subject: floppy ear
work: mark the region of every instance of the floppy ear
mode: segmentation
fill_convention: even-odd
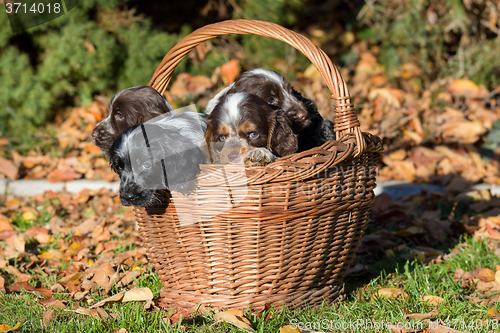
[[[276,155],[281,157],[298,152],[298,139],[297,135],[293,131],[291,125],[291,120],[285,116],[281,109],[275,113],[274,122],[274,127],[273,131],[271,135],[271,145],[270,150]],[[269,126],[273,126],[272,122]]]
[[[208,125],[207,129],[205,133],[203,142],[201,144],[200,148],[203,153],[210,163],[214,164],[214,160],[212,154],[211,143],[213,140],[213,128],[208,123]]]

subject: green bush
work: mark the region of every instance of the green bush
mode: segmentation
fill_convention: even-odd
[[[58,108],[80,105],[91,100],[94,94],[113,95],[117,90],[132,86],[148,84],[154,70],[166,53],[178,40],[178,36],[153,30],[148,19],[132,15],[134,11],[119,10],[117,0],[84,0],[65,15],[46,24],[27,30],[22,37],[13,35],[6,14],[0,14],[0,79],[3,87],[0,91],[0,131],[9,136],[31,135],[34,129],[45,124],[54,114]],[[18,47],[16,38],[30,41],[34,47],[30,54]],[[183,33],[190,32],[184,28]]]
[[[357,16],[363,26],[360,30],[358,36],[372,41],[380,45],[380,60],[385,65],[389,75],[393,75],[398,68],[404,63],[411,62],[418,64],[428,79],[433,79],[440,75],[451,75],[457,77],[466,77],[487,85],[498,82],[500,75],[500,55],[498,48],[500,41],[498,34],[499,22],[491,23],[491,18],[500,8],[499,3],[492,0],[420,0],[410,1],[388,0],[368,1]]]

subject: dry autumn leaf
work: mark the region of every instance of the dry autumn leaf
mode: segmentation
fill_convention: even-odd
[[[148,301],[152,300],[154,296],[153,295],[152,291],[148,288],[136,288],[128,291],[125,294],[122,301],[123,303],[131,301]]]
[[[473,276],[481,280],[481,281],[488,282],[495,281],[495,271],[491,270],[493,269],[485,268],[477,268],[479,269],[475,269],[472,273]]]
[[[499,320],[500,318],[500,312],[495,308],[491,308],[487,313],[490,317],[491,318],[497,320]]]
[[[42,317],[42,322],[44,327],[48,327],[47,326],[54,317],[54,310],[49,310],[45,312],[44,313]]]
[[[382,288],[373,293],[373,294],[371,298],[372,301],[378,298],[382,298],[382,297],[390,299],[406,299],[408,298],[408,294],[403,290],[399,288]]]
[[[279,328],[279,333],[302,333],[302,331],[296,327],[293,327],[296,325],[287,325]]]
[[[110,305],[114,303],[122,301],[124,297],[125,291],[119,293],[105,299],[91,306],[89,309],[92,309],[97,307],[101,307],[105,305]]]
[[[437,305],[442,303],[445,300],[441,297],[432,295],[426,295],[422,297],[422,299],[423,301],[429,303],[430,305],[437,306]]]
[[[410,314],[406,315],[406,318],[410,320],[420,320],[429,319],[437,316],[439,313],[437,309],[437,307],[435,307],[431,312],[427,313],[418,313]]]
[[[237,310],[230,310],[223,312],[219,312],[214,315],[214,319],[217,321],[223,321],[231,324],[237,327],[250,332],[255,332],[252,327],[251,324],[247,318],[243,317],[243,313],[241,311]]]
[[[448,89],[451,93],[460,94],[465,94],[473,92],[479,92],[480,90],[478,86],[473,82],[469,80],[459,79],[453,81],[449,84]]]
[[[240,73],[241,71],[241,67],[239,61],[236,59],[231,59],[230,61],[221,66],[221,72],[224,83],[226,85],[233,83]]]

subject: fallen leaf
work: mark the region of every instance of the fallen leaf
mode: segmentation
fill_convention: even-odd
[[[499,311],[495,308],[491,308],[487,313],[490,317],[490,318],[498,320],[500,319],[500,315]]]
[[[6,292],[4,284],[5,284],[5,280],[1,275],[0,278],[0,292],[6,293],[4,292]]]
[[[15,283],[11,284],[8,286],[7,287],[10,292],[23,291],[33,291],[36,289],[32,285],[26,282],[22,282],[24,283]]]
[[[50,172],[47,176],[47,180],[52,183],[59,182],[65,182],[70,181],[81,178],[81,174],[78,173],[74,171],[74,169],[68,166],[61,166],[61,167],[55,170]]]
[[[37,302],[47,307],[52,306],[50,307],[59,308],[65,308],[69,301],[57,299],[53,297],[49,297],[51,298],[45,299],[40,300]]]
[[[221,72],[223,80],[226,86],[232,83],[233,83],[240,73],[241,69],[240,62],[236,59],[231,59],[230,61],[221,66]]]
[[[406,318],[412,320],[420,320],[429,319],[437,316],[439,313],[437,309],[437,307],[435,307],[431,312],[427,313],[418,313],[410,314],[406,315]]]
[[[481,280],[481,281],[488,282],[495,281],[495,271],[491,270],[493,269],[485,268],[477,268],[479,269],[475,269],[472,273],[473,276]]]
[[[431,305],[436,306],[444,301],[444,298],[438,296],[430,295],[426,295],[422,297],[422,299],[424,302],[428,302]]]
[[[4,324],[0,324],[0,333],[12,332],[13,331],[17,330],[21,325],[21,323],[19,321],[14,327],[10,327],[9,325]]]
[[[478,86],[473,82],[469,80],[462,79],[458,79],[453,81],[449,84],[448,89],[451,93],[462,95],[470,94],[472,92],[479,92],[480,90]]]
[[[302,333],[302,331],[296,327],[291,327],[296,325],[287,325],[283,327],[280,327],[279,329],[279,333]]]
[[[149,288],[136,288],[128,291],[125,294],[122,301],[123,303],[131,301],[145,301],[152,300],[154,296],[153,295],[153,294]]]
[[[0,157],[0,174],[2,174],[6,176],[11,180],[15,180],[17,178],[18,172],[18,167],[15,166],[13,162],[2,157]]]
[[[495,281],[500,284],[500,269],[496,271],[495,274]]]
[[[241,311],[237,310],[229,310],[231,311],[219,312],[214,315],[214,319],[217,321],[224,321],[244,330],[255,332],[252,327],[251,324],[247,318],[243,317],[243,313]],[[280,331],[281,333],[281,328]]]
[[[372,294],[371,300],[373,301],[374,299],[383,297],[393,299],[406,299],[408,298],[408,294],[403,290],[398,288],[382,288]]]
[[[43,326],[46,328],[48,324],[54,317],[54,310],[48,310],[43,314],[42,319]]]
[[[89,309],[94,309],[92,308],[100,307],[104,305],[109,305],[118,302],[122,301],[124,297],[125,291],[124,291],[117,294],[107,298],[91,306]]]

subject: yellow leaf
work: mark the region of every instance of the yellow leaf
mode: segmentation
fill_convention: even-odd
[[[381,288],[372,295],[372,300],[383,297],[391,299],[406,299],[408,298],[408,294],[403,290],[398,288]]]
[[[21,325],[21,324],[19,321],[14,327],[10,327],[9,325],[4,324],[0,324],[0,333],[4,333],[9,331],[10,330],[14,330],[18,329]]]
[[[496,319],[496,320],[500,319],[500,315],[499,311],[495,308],[491,308],[487,313],[492,319]]]
[[[35,219],[37,217],[30,211],[23,213],[23,220],[24,222],[29,221],[31,221]]]
[[[495,273],[495,281],[500,284],[500,270],[497,270]]]
[[[451,82],[448,88],[450,92],[454,93],[465,92],[465,93],[469,92],[479,92],[480,90],[478,86],[473,82],[469,80],[459,79]]]
[[[255,332],[249,323],[248,319],[245,318],[239,315],[233,314],[235,313],[242,313],[241,311],[237,312],[233,311],[219,312],[214,315],[214,319],[217,321],[221,320],[231,324],[246,331]]]
[[[130,301],[146,301],[151,300],[153,299],[153,295],[152,291],[148,288],[136,288],[128,291],[125,294],[122,301],[124,303]]]
[[[431,305],[436,306],[444,301],[444,299],[438,296],[430,295],[426,295],[422,297],[422,299],[424,302],[428,302]]]
[[[280,327],[279,329],[279,333],[301,333],[303,332],[296,327],[292,327],[292,325],[286,325],[288,326]],[[295,326],[294,324],[293,326]]]
[[[317,69],[313,64],[310,64],[303,73],[304,77],[311,79],[320,78],[321,76],[321,75]]]

